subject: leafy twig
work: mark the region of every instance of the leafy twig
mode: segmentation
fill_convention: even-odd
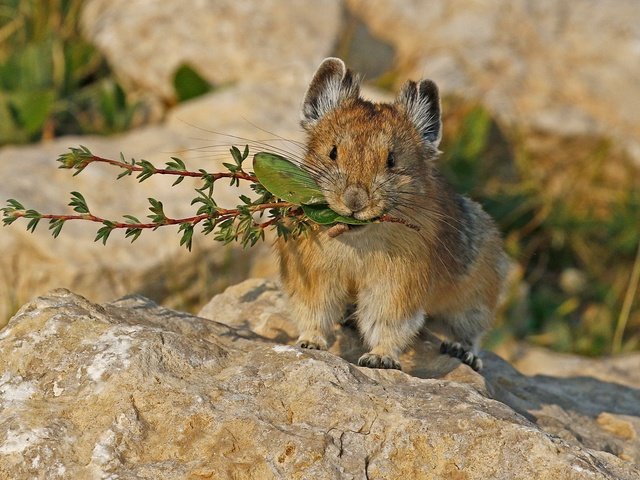
[[[26,208],[18,201],[10,199],[2,210],[4,225],[9,225],[21,218],[29,219],[26,230],[34,232],[41,220],[48,220],[53,238],[58,236],[67,221],[82,220],[103,224],[98,230],[95,240],[105,244],[113,230],[125,229],[125,237],[135,241],[146,228],[154,230],[171,225],[179,225],[180,244],[191,250],[194,228],[200,224],[204,235],[215,232],[214,239],[226,243],[238,240],[243,246],[252,245],[265,237],[265,229],[273,227],[278,235],[285,238],[300,236],[309,226],[310,220],[299,203],[284,201],[291,187],[287,185],[279,199],[262,185],[254,173],[245,171],[242,167],[250,152],[247,145],[242,152],[234,146],[229,150],[235,163],[222,163],[227,171],[211,173],[204,170],[188,171],[183,161],[175,157],[166,163],[166,168],[158,168],[146,160],[126,160],[121,153],[120,161],[96,156],[87,147],[81,146],[59,156],[60,168],[75,170],[74,176],[80,173],[91,163],[104,163],[124,170],[116,177],[119,179],[137,172],[136,179],[141,182],[154,175],[173,175],[178,177],[173,185],[178,185],[186,176],[201,179],[202,185],[195,190],[197,194],[190,205],[199,205],[195,215],[182,218],[170,218],[165,214],[162,202],[154,198],[149,198],[150,222],[143,222],[133,215],[124,215],[125,222],[103,218],[91,212],[83,195],[72,191],[69,205],[76,214],[49,214]],[[214,182],[229,177],[232,186],[238,186],[240,181],[248,181],[257,198],[252,199],[244,195],[238,197],[242,203],[231,209],[218,207],[213,197]],[[398,218],[383,215],[374,221],[400,223],[417,231],[418,227]],[[334,228],[334,234],[340,234],[347,229]],[[255,216],[262,217],[266,214],[268,218],[264,221],[257,221]],[[318,191],[311,198],[317,197],[322,194]],[[308,185],[305,191],[310,192]]]

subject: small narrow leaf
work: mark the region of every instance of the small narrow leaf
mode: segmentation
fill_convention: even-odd
[[[89,209],[85,199],[81,193],[75,191],[71,193],[72,198],[69,206],[73,207],[73,210],[79,213],[84,214],[89,214]]]
[[[175,186],[179,184],[183,181],[185,177],[184,176],[180,176],[173,182],[172,186]]]
[[[374,220],[365,221],[356,219],[352,217],[344,217],[332,210],[326,205],[302,205],[302,208],[305,214],[308,218],[316,223],[324,225],[328,225],[336,223],[343,223],[353,225],[361,225],[370,223]]]
[[[106,245],[107,240],[109,237],[112,231],[115,227],[113,223],[109,221],[103,222],[104,226],[99,229],[96,238],[93,240],[96,242],[102,240],[103,245]]]
[[[131,243],[132,243],[139,237],[142,232],[142,229],[138,228],[127,228],[125,232],[125,238],[133,237],[131,239]]]
[[[29,222],[27,226],[27,231],[34,232],[38,224],[41,219],[40,217],[33,217]]]
[[[124,171],[120,173],[117,177],[117,181],[118,180],[126,176],[128,176],[132,174],[132,170],[126,169]]]
[[[142,223],[137,217],[130,215],[123,215],[124,218],[130,221],[128,222],[138,224]]]
[[[185,245],[188,250],[191,251],[192,245],[192,238],[194,230],[193,224],[189,223],[184,223],[180,225],[179,232],[182,231],[182,236],[180,242],[180,246]]]
[[[232,146],[230,150],[230,152],[238,168],[242,165],[243,158],[241,153],[237,147],[233,146]]]
[[[21,203],[14,199],[9,199],[8,198],[7,203],[9,206],[11,208],[15,210],[25,210],[25,208]]]
[[[50,221],[49,228],[53,237],[53,238],[57,238],[60,233],[65,222],[65,220],[63,219],[51,219]]]

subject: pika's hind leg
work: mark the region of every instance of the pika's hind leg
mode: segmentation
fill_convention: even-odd
[[[462,313],[450,314],[443,316],[437,316],[433,319],[435,329],[445,335],[450,340],[442,342],[440,349],[441,354],[447,354],[458,359],[478,372],[482,369],[482,361],[478,355],[480,339],[489,326],[493,314],[485,308],[475,308]]]
[[[342,317],[346,307],[348,299],[347,293],[337,286],[326,283],[319,284],[311,291],[300,291],[291,296],[290,300],[299,330],[299,336],[296,345],[302,348],[326,350],[328,346],[327,338],[333,327]]]

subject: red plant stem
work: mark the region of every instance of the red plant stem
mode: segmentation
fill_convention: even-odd
[[[100,223],[104,223],[109,222],[114,229],[154,229],[164,226],[188,223],[195,225],[207,219],[225,219],[237,216],[242,212],[238,209],[229,209],[217,208],[215,215],[204,214],[178,219],[166,218],[162,223],[130,223],[118,222],[99,217],[92,214],[40,214],[38,218],[42,219],[63,220],[82,220]],[[299,207],[299,205],[288,202],[273,202],[249,207],[250,211],[255,212],[278,208],[295,207]],[[406,226],[414,230],[419,231],[420,227],[410,223],[403,219],[386,215],[382,215],[376,221],[383,222],[398,223]],[[273,218],[265,222],[254,224],[256,226],[264,229],[276,223],[279,218]],[[15,210],[10,214],[16,218],[26,217],[26,211],[19,211]]]
[[[136,171],[140,172],[146,169],[137,165],[133,165],[119,161],[100,157],[92,155],[91,159],[82,162],[81,166],[83,167],[93,162],[98,162],[110,164],[130,171]],[[237,178],[254,182],[258,182],[257,178],[243,171],[241,171],[234,173],[228,172],[223,172],[210,174],[213,179],[217,180],[221,178]],[[205,173],[184,170],[162,169],[153,168],[153,173],[189,177],[204,177]]]
[[[41,214],[38,218],[47,219],[76,220],[83,220],[101,223],[109,222],[114,228],[141,229],[146,229],[157,228],[163,226],[190,223],[194,225],[204,220],[211,218],[227,218],[239,215],[242,212],[238,209],[227,209],[217,208],[215,215],[203,214],[190,217],[177,219],[167,218],[161,223],[129,223],[117,222],[106,219],[90,214],[66,215],[62,214]],[[252,212],[262,211],[267,209],[291,207],[297,205],[287,202],[276,202],[249,207]],[[16,211],[11,214],[16,218],[25,217],[25,211]],[[265,222],[270,224],[271,221]]]
[[[385,215],[380,216],[377,220],[381,222],[385,222],[398,223],[402,224],[416,231],[420,231],[420,227],[417,225],[410,223],[403,219],[395,217],[390,216],[385,214]]]

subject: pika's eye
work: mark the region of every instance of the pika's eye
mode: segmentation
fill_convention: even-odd
[[[390,169],[394,167],[396,163],[395,160],[395,155],[393,151],[391,151],[388,153],[387,160],[387,167]]]
[[[332,160],[336,160],[338,152],[337,151],[337,147],[335,144],[329,154],[329,158]]]

